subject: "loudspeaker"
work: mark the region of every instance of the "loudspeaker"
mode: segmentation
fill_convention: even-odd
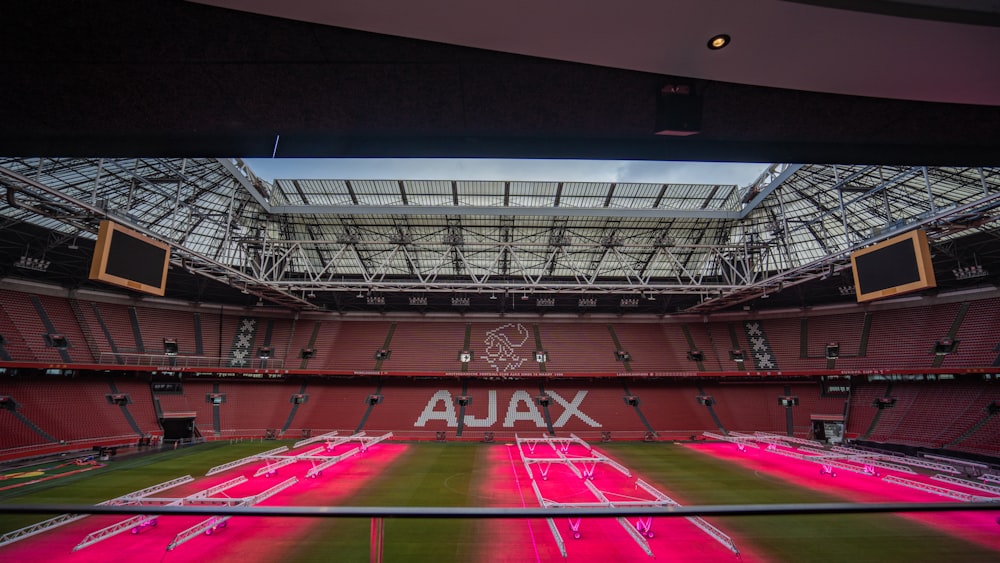
[[[163,338],[163,349],[165,355],[178,355],[178,346],[176,338]]]
[[[267,346],[259,348],[258,353],[258,357],[261,359],[268,359],[272,357],[273,351],[273,347]]]
[[[316,352],[315,348],[303,348],[301,351],[301,359],[310,359],[314,357]]]
[[[738,349],[734,349],[729,351],[729,355],[730,359],[736,362],[742,363],[745,359],[743,350]]]
[[[797,396],[778,396],[778,402],[779,406],[786,407],[790,407],[799,405],[799,400]]]
[[[546,395],[538,395],[536,399],[537,404],[542,407],[548,407],[550,403],[550,397]]]
[[[876,408],[881,409],[890,408],[894,406],[897,400],[895,397],[879,397],[874,400],[873,404]]]
[[[702,109],[702,97],[696,93],[694,83],[684,82],[664,85],[658,94],[655,134],[669,136],[688,136],[698,133],[701,127]]]
[[[934,353],[937,355],[944,355],[953,353],[956,349],[959,341],[949,338],[944,338],[936,341],[934,348]]]
[[[131,403],[129,396],[127,394],[117,393],[115,394],[110,394],[106,395],[109,404],[111,404],[119,406],[123,405],[127,405]]]
[[[839,357],[839,343],[831,342],[826,345],[826,359],[835,359]]]
[[[687,352],[687,357],[689,360],[698,362],[703,361],[704,355],[702,351],[698,350],[691,350]]]
[[[47,337],[50,346],[57,348],[68,348],[68,343],[65,336],[61,334],[54,334],[48,334]]]

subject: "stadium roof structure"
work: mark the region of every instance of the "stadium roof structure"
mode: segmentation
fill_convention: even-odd
[[[90,253],[69,250],[91,245],[100,219],[108,218],[171,245],[173,252],[167,297],[247,303],[251,299],[299,310],[325,309],[334,311],[651,313],[712,312],[770,297],[768,304],[810,305],[845,298],[850,251],[917,227],[928,230],[943,287],[992,282],[1000,268],[1000,245],[995,244],[1000,213],[1000,169],[979,167],[855,166],[774,164],[747,186],[614,183],[438,180],[260,179],[241,159],[147,158],[0,158],[0,183],[7,196],[0,212],[5,233],[0,273],[60,277],[61,283],[80,284],[85,278]],[[976,264],[994,276],[955,280],[949,271]],[[45,273],[24,266],[22,257],[46,262]]]

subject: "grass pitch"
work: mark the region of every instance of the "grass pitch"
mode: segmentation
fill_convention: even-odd
[[[744,548],[771,561],[880,561],[1000,561],[1000,553],[976,545],[899,515],[847,515],[712,518]],[[834,502],[843,500],[794,485],[680,446],[666,443],[603,443],[597,448],[623,463],[641,478],[662,488],[684,504],[752,504]],[[486,506],[490,502],[477,492],[489,486],[489,449],[505,446],[464,443],[413,443],[385,469],[344,500],[346,506]],[[94,503],[188,474],[199,477],[210,467],[275,447],[276,442],[231,444],[219,443],[113,461],[107,467],[0,493],[0,503]],[[482,521],[389,519],[385,523],[385,561],[468,562],[482,555]],[[322,519],[284,553],[283,561],[330,561],[368,561],[370,521],[358,519]],[[41,516],[1,515],[0,534],[45,519]]]

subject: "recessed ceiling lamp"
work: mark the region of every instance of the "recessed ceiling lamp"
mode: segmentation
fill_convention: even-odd
[[[731,41],[731,37],[727,34],[719,34],[710,38],[707,43],[707,47],[711,50],[719,50],[729,45]]]

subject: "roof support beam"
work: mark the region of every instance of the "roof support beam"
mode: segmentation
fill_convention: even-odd
[[[713,210],[661,209],[591,208],[546,207],[499,207],[477,206],[425,206],[411,205],[389,206],[354,205],[343,206],[327,205],[304,205],[300,206],[271,206],[268,211],[273,214],[304,215],[396,215],[400,216],[419,215],[467,215],[529,217],[569,217],[660,218],[709,219],[735,220],[740,218],[738,212]]]
[[[760,204],[773,191],[801,168],[802,164],[789,164],[786,168],[757,193],[743,208],[734,219],[742,220]]]
[[[268,201],[249,176],[250,172],[241,168],[247,168],[240,159],[235,163],[232,159],[224,158],[220,158],[216,160],[236,178],[240,185],[266,210],[270,213],[270,205]]]

